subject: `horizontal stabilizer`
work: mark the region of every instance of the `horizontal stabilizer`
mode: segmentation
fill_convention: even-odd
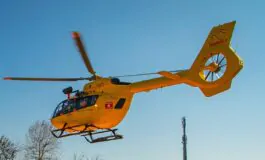
[[[167,78],[174,80],[177,80],[181,77],[178,75],[170,73],[172,72],[165,71],[161,71],[157,73]]]

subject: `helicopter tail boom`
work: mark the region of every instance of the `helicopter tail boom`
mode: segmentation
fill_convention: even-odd
[[[183,83],[187,84],[194,87],[199,87],[205,96],[209,97],[217,94],[229,89],[231,85],[233,79],[239,72],[243,67],[243,62],[230,45],[230,43],[235,24],[237,22],[233,21],[225,24],[213,27],[208,36],[201,50],[192,65],[189,70],[183,70],[176,73],[173,73],[165,71],[158,72],[162,77],[147,80],[138,82],[131,84],[131,91],[135,93],[175,85]]]

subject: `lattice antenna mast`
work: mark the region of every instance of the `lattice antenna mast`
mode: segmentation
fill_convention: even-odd
[[[186,128],[186,120],[184,116],[182,119],[183,134],[182,138],[183,150],[183,160],[187,160],[187,143]]]

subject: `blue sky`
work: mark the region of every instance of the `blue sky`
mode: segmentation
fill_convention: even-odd
[[[182,159],[181,130],[181,116],[187,116],[188,148],[188,158],[200,160],[237,160],[264,159],[265,139],[265,127],[264,86],[265,74],[263,65],[265,57],[263,51],[265,30],[264,1],[213,1],[207,0],[190,2],[178,1],[149,1],[145,0],[141,1],[66,1],[40,1],[3,1],[0,6],[0,39],[1,51],[0,76],[57,77],[72,77],[89,76],[86,69],[81,60],[71,37],[71,31],[79,31],[82,35],[94,68],[99,75],[106,76],[189,68],[199,51],[209,31],[213,26],[234,20],[238,21],[231,41],[233,46],[244,61],[245,67],[234,80],[229,91],[207,99],[197,88],[181,85],[136,95],[126,118],[118,127],[125,139],[108,143],[88,144],[80,137],[72,137],[63,139],[61,150],[61,157],[65,160],[70,160],[75,153],[84,153],[89,156],[100,155],[107,160]],[[48,120],[57,104],[66,97],[62,94],[62,88],[72,86],[77,89],[81,89],[85,82],[35,82],[1,81],[0,132],[17,142],[24,143],[26,133],[30,125],[37,120]],[[148,77],[124,78],[125,81],[136,81]]]

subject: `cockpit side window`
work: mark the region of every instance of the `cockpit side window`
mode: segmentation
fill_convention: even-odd
[[[56,117],[62,114],[66,114],[71,112],[75,110],[77,110],[91,106],[95,105],[98,98],[98,95],[90,95],[92,96],[88,96],[75,99],[65,100],[60,103],[59,104],[56,108],[54,112],[53,117]]]
[[[98,97],[98,95],[94,95],[85,97],[79,99],[80,107],[82,108],[91,106],[95,105],[96,101]]]

